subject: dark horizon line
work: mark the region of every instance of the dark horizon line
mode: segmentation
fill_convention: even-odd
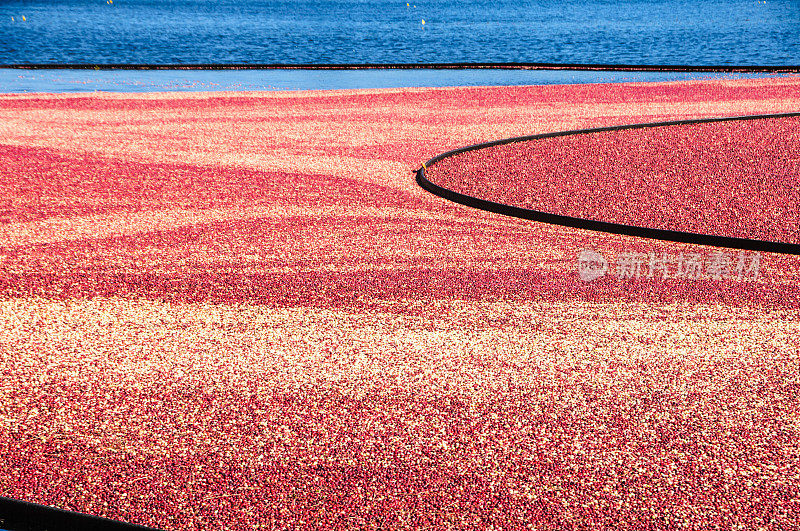
[[[309,63],[254,63],[198,63],[194,64],[174,63],[27,63],[0,64],[0,68],[37,70],[44,69],[107,70],[295,70],[328,70],[395,69],[480,69],[557,70],[614,71],[690,72],[751,73],[800,73],[800,65],[671,65],[556,63],[490,62],[454,62],[452,63],[333,63],[329,64]]]

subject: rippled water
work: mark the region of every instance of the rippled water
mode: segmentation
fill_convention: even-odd
[[[574,63],[800,65],[800,3],[796,0],[728,0],[724,1],[638,0],[610,0],[468,1],[437,0],[410,2],[390,0],[112,0],[15,0],[0,2],[0,63],[240,63],[533,62]]]

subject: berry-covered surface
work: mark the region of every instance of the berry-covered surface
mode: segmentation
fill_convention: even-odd
[[[427,177],[441,187],[473,197],[531,210],[632,226],[773,242],[800,243],[800,124],[800,115],[776,118],[686,124],[594,132],[534,139],[482,148],[446,157],[426,171]]]
[[[702,117],[798,111],[800,79],[792,78],[652,84],[350,91],[268,94],[0,95],[0,490],[2,495],[171,530],[284,528],[791,529],[800,518],[800,291],[799,256],[749,253],[625,237],[528,222],[454,205],[417,188],[412,172],[425,160],[448,149],[512,136],[619,124]],[[610,202],[582,192],[570,172],[552,180],[545,199],[559,198],[562,185],[577,197],[558,206],[579,209],[591,197],[602,214],[651,223],[699,223],[688,211],[720,224],[718,230],[756,231],[794,242],[796,210],[777,193],[796,194],[796,174],[781,173],[782,162],[797,168],[797,120],[758,124],[782,159],[761,161],[739,181],[719,169],[708,193],[708,178],[671,194],[664,209],[652,181],[623,181]],[[692,133],[704,152],[729,161],[752,125],[706,125]],[[664,152],[637,141],[630,131],[613,158],[665,169]],[[728,189],[725,183],[742,184],[742,207],[761,216],[735,223],[737,209],[714,208],[714,195]],[[507,193],[510,167],[501,163],[482,178],[485,193]],[[585,151],[545,163],[584,172],[603,154]],[[608,272],[588,281],[579,274],[579,257],[607,260]],[[783,179],[749,192],[763,166]],[[667,264],[649,275],[652,256]]]

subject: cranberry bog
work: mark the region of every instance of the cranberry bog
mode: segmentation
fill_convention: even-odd
[[[0,95],[0,496],[171,530],[284,528],[789,529],[800,519],[800,299],[797,255],[756,253],[583,230],[502,216],[447,201],[418,187],[413,175],[423,162],[448,150],[509,137],[625,124],[799,111],[800,77],[629,84],[259,93]],[[797,243],[800,119],[777,119],[702,124],[501,146],[446,159],[427,170],[431,181],[497,202],[625,223]],[[653,256],[677,260],[653,268]],[[583,271],[581,260],[603,265]]]

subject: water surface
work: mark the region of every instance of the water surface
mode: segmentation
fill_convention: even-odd
[[[0,63],[357,63],[518,62],[723,65],[800,65],[800,2],[794,0],[540,0],[413,1],[387,0],[122,0],[7,0],[0,4]]]
[[[20,70],[0,68],[0,93],[47,92],[89,92],[98,91],[131,92],[192,91],[313,90],[419,87],[540,85],[623,82],[673,81],[693,79],[758,77],[766,74],[720,74],[653,72],[599,72],[567,70],[551,71],[470,69],[462,70],[357,70],[353,71],[331,70],[144,70]]]

